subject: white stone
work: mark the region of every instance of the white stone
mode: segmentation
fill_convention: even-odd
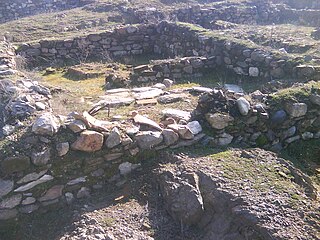
[[[249,67],[249,76],[254,77],[258,77],[259,75],[259,69],[256,67]]]
[[[240,97],[236,102],[238,109],[241,114],[241,115],[245,116],[248,115],[250,108],[250,104],[244,97]]]
[[[32,132],[36,134],[43,135],[47,135],[52,136],[57,133],[60,127],[60,125],[59,121],[53,114],[49,113],[45,113],[36,120],[32,127]]]
[[[55,178],[50,175],[45,175],[43,176],[37,180],[29,183],[18,188],[13,191],[15,192],[23,192],[29,190],[38,185],[52,180]]]

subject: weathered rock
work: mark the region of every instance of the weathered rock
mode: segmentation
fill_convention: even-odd
[[[46,113],[42,115],[35,121],[35,122],[32,127],[32,132],[34,132],[36,134],[43,135],[47,135],[52,136],[57,133],[60,127],[60,124],[58,119],[51,113]]]
[[[221,130],[225,128],[235,119],[228,114],[221,113],[217,113],[211,114],[213,113],[207,113],[205,116],[206,119],[212,127],[212,128],[216,129]]]
[[[81,188],[78,192],[76,196],[78,199],[86,198],[90,197],[90,189],[86,187],[81,187]]]
[[[169,79],[165,79],[164,78],[163,83],[167,88],[169,88],[173,85],[174,81]]]
[[[163,90],[165,90],[167,88],[165,84],[161,83],[156,83],[153,87],[153,88],[157,88]]]
[[[155,98],[163,94],[164,94],[163,90],[157,88],[153,88],[147,91],[145,91],[133,93],[134,98],[137,100],[146,99]]]
[[[162,104],[166,104],[182,101],[186,99],[188,97],[184,94],[171,94],[167,95],[164,95],[157,98],[157,101]]]
[[[221,146],[225,146],[230,144],[232,142],[233,138],[233,136],[227,133],[224,133],[220,135],[216,140],[217,145]]]
[[[161,173],[159,181],[161,192],[164,199],[165,205],[166,208],[174,220],[181,223],[185,225],[190,225],[197,224],[203,215],[204,211],[204,205],[203,201],[199,187],[199,180],[198,176],[192,173],[184,173],[183,177],[181,178],[176,177],[174,173],[169,171]]]
[[[237,93],[241,93],[241,95],[244,91],[241,86],[234,84],[224,84],[224,88],[229,92]]]
[[[306,132],[302,134],[302,139],[305,140],[309,140],[313,138],[314,136],[314,134],[310,132]]]
[[[104,158],[106,161],[110,161],[118,159],[123,156],[123,153],[109,153],[111,154],[106,154],[104,157]]]
[[[46,191],[45,195],[39,198],[40,203],[41,202],[50,201],[58,198],[62,196],[62,191],[64,187],[64,185],[56,185],[52,187]]]
[[[75,199],[73,194],[69,192],[65,193],[65,196],[67,204],[69,204],[69,205],[73,203]]]
[[[245,116],[248,115],[250,108],[250,104],[244,97],[240,97],[236,102],[238,109],[241,114],[241,115]]]
[[[81,133],[80,135],[77,139],[71,146],[72,149],[86,152],[94,152],[99,150],[102,148],[104,139],[103,134],[93,131],[86,130],[82,132]]]
[[[176,132],[171,129],[164,129],[162,132],[163,137],[165,144],[165,145],[169,146],[174,144],[179,140],[179,136]]]
[[[314,66],[308,65],[300,65],[296,67],[297,72],[298,76],[303,77],[310,77],[314,75],[315,74],[315,70]]]
[[[254,77],[258,77],[259,75],[259,69],[256,67],[249,67],[249,76]]]
[[[288,114],[292,117],[295,118],[304,116],[307,112],[308,109],[307,104],[303,103],[288,103],[285,105],[285,109]]]
[[[5,196],[12,191],[14,186],[14,182],[10,180],[4,180],[0,179],[0,198],[4,197]]]
[[[44,175],[47,171],[48,170],[43,170],[45,171],[42,171],[38,173],[34,172],[36,173],[31,173],[25,176],[16,183],[20,184],[26,183],[37,180],[38,179]]]
[[[129,174],[134,170],[140,166],[140,164],[134,164],[127,162],[123,162],[125,163],[120,164],[118,168],[121,175],[125,176]]]
[[[112,148],[118,146],[120,143],[121,145],[121,135],[119,129],[115,127],[116,128],[113,128],[108,137],[105,143],[106,147],[108,148]]]
[[[34,165],[39,166],[43,166],[47,164],[50,160],[51,156],[50,149],[47,149],[41,152],[35,152],[31,154],[31,160]]]
[[[191,121],[193,122],[189,122],[187,125],[193,134],[196,135],[200,133],[201,131],[202,133],[202,127],[198,121]]]
[[[174,109],[164,109],[162,112],[162,114],[166,117],[170,117],[174,118],[174,119],[179,121],[180,120],[184,120],[188,122],[189,121],[191,117],[191,113],[190,112]]]
[[[186,125],[176,124],[171,124],[167,126],[170,130],[171,129],[177,133],[178,133],[181,138],[186,140],[190,140],[194,138],[194,135],[190,128]]]
[[[34,181],[20,187],[14,190],[14,192],[23,192],[27,191],[40,184],[50,181],[54,179],[55,178],[50,175],[45,175],[40,178]]]
[[[134,122],[138,124],[145,125],[147,126],[155,129],[161,131],[162,129],[157,123],[150,119],[139,114],[136,114],[134,117]]]
[[[282,135],[283,139],[285,139],[293,136],[296,132],[297,128],[294,126],[291,127],[283,132]]]
[[[4,159],[1,163],[1,171],[6,174],[11,174],[11,173],[23,171],[29,168],[30,164],[30,158],[26,156],[18,156],[16,157],[11,157]]]
[[[138,145],[141,149],[151,149],[158,145],[163,141],[163,137],[161,133],[161,132],[143,131],[141,132],[139,132],[135,137],[136,140]]]
[[[86,181],[86,176],[82,177],[80,177],[72,180],[67,183],[68,186],[72,186],[80,183],[85,183]]]
[[[276,112],[275,112],[271,118],[271,124],[275,126],[283,123],[287,118],[287,114],[284,110],[280,110]]]
[[[69,129],[73,131],[74,133],[78,133],[84,131],[82,130],[86,130],[86,125],[83,121],[79,120],[75,120],[68,125]]]
[[[64,142],[62,143],[58,143],[56,146],[56,148],[58,156],[61,156],[59,157],[66,155],[69,151],[70,146],[68,142]]]
[[[2,200],[0,203],[0,209],[11,209],[19,205],[22,199],[22,195],[21,194],[18,194],[11,196]]]
[[[8,124],[6,125],[2,128],[3,135],[4,134],[6,136],[8,136],[12,134],[16,129],[16,127]]]
[[[33,197],[27,197],[27,198],[23,200],[21,204],[24,205],[28,205],[32,204],[36,202],[36,199]]]
[[[316,94],[311,94],[309,98],[312,103],[320,106],[320,95]]]

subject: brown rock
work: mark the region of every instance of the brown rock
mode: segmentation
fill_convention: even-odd
[[[56,199],[62,196],[62,191],[64,187],[63,185],[56,185],[52,187],[48,190],[47,191],[44,196],[40,197],[39,200],[40,202],[49,201]]]
[[[97,151],[101,149],[103,145],[103,134],[94,131],[84,130],[80,135],[77,140],[73,143],[71,147],[73,150],[77,150],[87,152],[93,152]]]

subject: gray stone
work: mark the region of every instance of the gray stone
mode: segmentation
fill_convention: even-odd
[[[139,167],[140,167],[140,164],[134,164],[127,162],[123,162],[125,163],[120,164],[118,168],[121,175],[125,176],[129,174],[134,170]]]
[[[314,67],[315,66],[307,65],[300,65],[296,67],[297,72],[298,76],[305,77],[310,77],[314,75],[316,71]]]
[[[29,204],[31,205],[27,205],[19,208],[19,212],[23,213],[24,214],[29,214],[39,209],[39,205],[37,204]]]
[[[139,114],[136,114],[134,117],[134,122],[141,125],[145,125],[154,129],[161,131],[162,129],[156,122],[146,117]]]
[[[0,209],[11,209],[19,205],[22,199],[22,195],[20,194],[16,194],[18,195],[14,195],[4,199],[0,202]]]
[[[157,88],[163,90],[165,90],[167,88],[165,84],[161,83],[156,83],[153,87],[153,88]]]
[[[249,76],[254,77],[258,77],[259,75],[259,69],[256,67],[249,67]]]
[[[23,200],[21,204],[24,205],[28,205],[32,204],[36,202],[36,199],[33,197],[27,197],[27,198]]]
[[[312,103],[320,106],[320,95],[316,94],[311,94],[309,98]]]
[[[243,93],[244,91],[239,85],[231,84],[224,84],[224,87],[227,91],[237,93]]]
[[[143,131],[141,132],[139,132],[135,137],[136,140],[138,145],[141,149],[145,149],[145,150],[154,148],[154,147],[158,145],[163,141],[163,137],[161,133],[161,132]]]
[[[8,125],[5,125],[2,129],[3,134],[6,136],[8,136],[12,134],[15,130],[16,129],[15,126],[10,125],[6,124]]]
[[[120,132],[117,127],[113,128],[106,141],[105,144],[107,148],[112,148],[118,146],[120,143],[121,145],[121,137]]]
[[[67,183],[68,186],[72,186],[80,183],[85,183],[86,181],[86,176],[82,177],[80,177],[72,180]]]
[[[59,157],[66,155],[69,151],[70,146],[68,142],[64,142],[62,143],[58,143],[56,146],[56,148],[58,156],[61,156]]]
[[[42,171],[38,173],[34,172],[35,173],[31,173],[25,176],[16,183],[20,184],[26,183],[37,180],[38,179],[44,175],[48,170],[43,170],[45,171]]]
[[[51,156],[50,149],[47,149],[41,152],[35,152],[31,154],[31,160],[34,165],[39,166],[43,166],[47,164],[50,160]]]
[[[201,131],[202,133],[202,128],[199,122],[197,121],[191,121],[193,122],[189,122],[187,125],[193,134],[196,135],[200,133]]]
[[[314,134],[310,132],[306,132],[302,134],[302,139],[305,140],[309,140],[313,138],[314,136]]]
[[[68,205],[69,203],[69,205],[73,203],[75,199],[73,194],[69,192],[68,192],[66,193],[65,194],[65,198]]]
[[[179,136],[176,132],[171,129],[164,129],[162,132],[163,138],[166,146],[169,146],[174,144],[179,140]]]
[[[244,97],[240,97],[236,102],[238,109],[241,114],[241,115],[245,116],[248,115],[250,108],[250,104]]]
[[[190,91],[192,92],[201,93],[212,93],[214,90],[211,88],[204,87],[200,87],[194,86],[196,87],[192,87]]]
[[[69,129],[73,131],[74,133],[78,133],[84,131],[82,130],[86,130],[86,126],[84,122],[80,120],[75,120],[68,125]]]
[[[205,115],[206,119],[212,127],[212,128],[216,129],[221,130],[225,128],[235,119],[228,114],[221,113],[217,113],[211,114],[213,113],[208,113]]]
[[[0,179],[0,198],[4,197],[5,196],[12,191],[14,186],[14,182],[10,180],[4,180]]]
[[[187,140],[190,140],[194,138],[194,135],[190,128],[186,125],[176,124],[171,124],[167,126],[168,128],[173,130],[174,131],[179,134],[180,138]]]
[[[306,114],[308,109],[307,104],[303,103],[289,103],[285,105],[285,109],[290,116],[294,118],[299,117],[301,117],[305,115]]]
[[[187,95],[185,94],[170,94],[168,95],[164,95],[157,98],[157,101],[162,104],[166,104],[182,101],[186,99],[187,97]]]
[[[37,102],[35,103],[36,109],[41,111],[46,109],[46,105],[43,103],[41,102]]]
[[[90,189],[86,187],[81,187],[81,188],[78,192],[76,196],[78,199],[86,198],[90,197]]]
[[[223,134],[219,136],[216,140],[217,145],[221,146],[225,146],[230,144],[232,142],[233,138],[233,136],[227,133],[223,133]]]
[[[296,141],[300,139],[300,136],[296,136],[289,138],[284,141],[289,144]]]
[[[164,78],[163,83],[167,88],[169,88],[173,85],[174,81],[169,79],[165,79]]]
[[[283,140],[284,139],[285,139],[293,136],[296,132],[296,128],[297,127],[293,126],[291,127],[282,133]]]
[[[14,192],[24,192],[29,190],[40,184],[50,181],[54,179],[55,178],[50,175],[45,175],[43,176],[37,180],[34,181],[20,187],[14,190]]]
[[[189,121],[191,117],[191,113],[190,112],[174,109],[164,109],[162,112],[162,114],[166,117],[171,117],[175,119],[176,120],[184,120],[188,122]]]
[[[59,121],[53,114],[49,113],[44,113],[46,114],[41,115],[35,122],[32,127],[32,132],[36,134],[43,135],[47,135],[52,136],[57,133],[60,127],[60,125]]]

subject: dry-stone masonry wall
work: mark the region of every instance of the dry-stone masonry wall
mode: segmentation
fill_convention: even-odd
[[[11,1],[4,0],[0,0],[0,23],[1,23],[19,18],[40,13],[68,9],[82,6],[89,2],[88,0],[9,0]]]
[[[92,58],[116,58],[133,55],[153,54],[157,54],[165,58],[170,58],[192,56],[197,56],[206,57],[208,61],[214,61],[213,67],[225,68],[240,76],[253,78],[266,79],[277,79],[294,75],[298,62],[294,61],[288,56],[284,54],[270,52],[256,46],[234,40],[222,39],[218,36],[211,36],[209,32],[197,28],[193,29],[193,25],[184,25],[165,22],[157,24],[131,26],[119,28],[109,32],[105,32],[67,40],[45,40],[38,43],[24,45],[19,48],[18,53],[24,56],[34,65],[41,63],[53,64],[69,62],[77,62]]]

